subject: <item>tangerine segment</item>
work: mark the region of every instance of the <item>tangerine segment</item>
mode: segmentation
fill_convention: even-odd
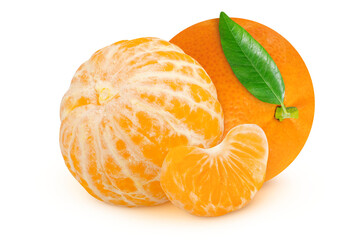
[[[77,70],[68,91],[64,96],[61,105],[60,147],[66,164],[72,174],[89,193],[96,198],[112,204],[131,206],[156,205],[168,201],[160,186],[159,177],[161,166],[169,149],[181,145],[190,145],[208,147],[216,145],[221,139],[224,126],[222,109],[217,97],[215,87],[204,70],[194,59],[187,55],[178,47],[166,41],[155,38],[141,38],[132,40],[117,42],[98,51]]]
[[[285,97],[284,104],[288,107],[297,107],[299,114],[299,119],[286,119],[280,123],[274,116],[277,105],[262,102],[257,99],[239,82],[226,59],[221,46],[219,30],[219,19],[213,19],[195,24],[177,34],[170,42],[177,45],[201,64],[210,76],[217,90],[218,97],[224,112],[225,134],[232,128],[240,124],[250,123],[259,125],[265,132],[269,143],[269,156],[266,176],[266,180],[270,180],[288,167],[301,151],[309,135],[314,117],[315,102],[312,81],[304,61],[294,47],[283,37],[273,30],[259,23],[244,19],[231,18],[241,26],[266,49],[280,70],[285,86]]]
[[[261,187],[264,181],[268,156],[268,144],[266,136],[263,130],[258,126],[254,124],[246,124],[237,126],[230,130],[222,142],[213,148],[205,149],[193,146],[181,146],[171,149],[165,159],[161,171],[161,176],[160,180],[162,188],[169,199],[173,204],[195,215],[202,216],[219,216],[241,208],[247,204]]]

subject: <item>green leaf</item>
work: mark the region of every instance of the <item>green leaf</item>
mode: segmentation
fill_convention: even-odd
[[[272,58],[262,46],[243,28],[231,19],[223,12],[220,13],[219,28],[222,48],[226,58],[239,81],[243,84],[246,89],[258,99],[264,102],[280,105],[283,105],[285,92],[285,88],[283,80],[279,70]]]

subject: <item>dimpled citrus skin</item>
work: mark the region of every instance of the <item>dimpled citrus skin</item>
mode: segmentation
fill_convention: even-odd
[[[98,51],[78,69],[74,76],[69,89],[62,99],[61,110],[60,147],[66,165],[72,174],[91,195],[100,200],[113,204],[129,206],[145,206],[161,204],[167,200],[160,186],[159,179],[160,168],[169,149],[181,145],[191,145],[205,147],[212,147],[220,141],[223,131],[223,115],[214,86],[204,69],[192,58],[187,55],[178,47],[166,41],[155,38],[141,38],[117,42]]]
[[[263,102],[257,99],[239,82],[228,63],[222,50],[218,25],[220,19],[213,19],[198,23],[184,30],[169,41],[180,47],[188,54],[194,58],[202,65],[209,75],[217,89],[218,98],[224,111],[225,133],[235,126],[241,124],[250,123],[259,125],[265,131],[269,144],[269,158],[266,176],[266,180],[270,180],[289,166],[300,152],[309,136],[314,116],[315,105],[313,85],[307,67],[299,54],[287,40],[275,31],[259,23],[244,19],[231,18],[245,29],[256,40],[263,46],[273,59],[279,69],[285,83],[285,96],[284,103],[286,107],[297,107],[299,114],[299,119],[286,119],[281,122],[274,118],[275,110],[277,105]]]
[[[202,216],[220,216],[243,207],[253,198],[255,194],[261,187],[264,181],[268,156],[268,144],[265,134],[261,128],[254,124],[246,124],[237,126],[230,130],[222,142],[215,147],[206,149],[190,146],[181,146],[171,149],[165,159],[161,172],[161,185],[170,201],[175,205],[195,215]]]

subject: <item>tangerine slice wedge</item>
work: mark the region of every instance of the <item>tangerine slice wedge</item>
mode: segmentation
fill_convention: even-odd
[[[268,155],[268,144],[266,136],[264,132],[258,125],[252,124],[243,124],[232,128],[221,143],[215,147],[206,149],[193,146],[181,146],[173,148],[169,151],[162,166],[160,180],[161,186],[169,200],[176,206],[185,210],[192,214],[200,216],[219,216],[241,208],[247,204],[261,187],[265,178]]]

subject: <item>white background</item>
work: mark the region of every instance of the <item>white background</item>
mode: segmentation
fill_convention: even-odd
[[[359,78],[360,60],[359,8],[354,1],[304,1],[226,1],[222,0],[214,1],[152,1],[34,1],[0,1],[0,82],[0,162],[0,239],[236,239],[360,239],[359,228],[360,204],[360,156],[360,121]],[[316,110],[313,128],[305,147],[294,163],[276,178],[266,183],[250,204],[242,210],[218,218],[202,218],[193,216],[169,204],[156,207],[131,209],[107,205],[91,197],[76,181],[67,170],[61,156],[58,142],[60,101],[79,65],[90,57],[94,51],[119,40],[150,36],[158,37],[168,40],[181,30],[200,21],[218,17],[220,11],[225,11],[229,16],[250,19],[264,24],[277,31],[290,41],[304,59],[312,77],[315,90]]]

